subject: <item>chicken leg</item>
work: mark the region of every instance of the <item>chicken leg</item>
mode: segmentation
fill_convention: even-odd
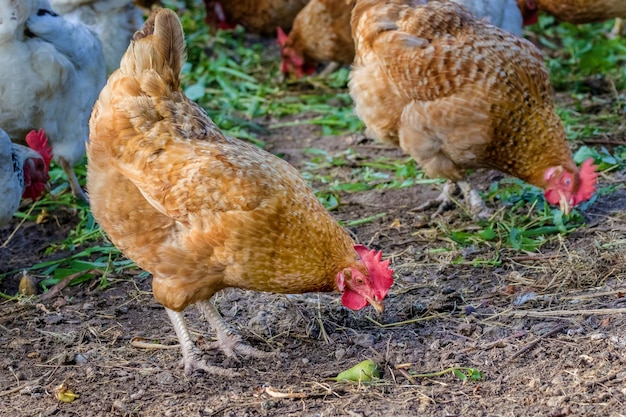
[[[225,322],[213,304],[210,300],[196,302],[197,307],[211,326],[216,331],[217,341],[211,344],[211,348],[219,348],[229,357],[236,357],[237,353],[242,356],[261,358],[273,356],[272,352],[267,352],[256,349],[242,342],[241,337],[235,333],[231,327]]]
[[[608,37],[612,39],[622,36],[626,36],[626,25],[623,18],[617,18],[616,17],[614,26],[610,33]]]
[[[81,199],[89,205],[89,200],[87,196],[80,186],[78,179],[72,166],[63,158],[59,156],[58,162],[66,174],[68,178],[71,189],[74,196]]]
[[[238,375],[236,372],[215,366],[209,365],[200,357],[200,353],[195,346],[192,340],[184,318],[182,312],[177,312],[166,308],[167,313],[172,323],[180,343],[183,356],[181,364],[184,368],[184,372],[188,375],[192,373],[196,370],[201,370],[209,374],[212,374],[229,377],[233,377]]]
[[[472,188],[468,182],[464,181],[460,181],[456,183],[448,180],[444,185],[441,193],[437,198],[427,201],[416,208],[421,211],[434,207],[438,207],[433,216],[442,214],[442,213],[455,207],[456,202],[453,196],[459,193],[459,188],[463,195],[465,203],[474,219],[480,220],[489,218],[492,213],[490,209],[488,209],[476,190]]]

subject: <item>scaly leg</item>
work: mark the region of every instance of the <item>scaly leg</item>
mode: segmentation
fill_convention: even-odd
[[[462,191],[466,205],[467,205],[474,219],[478,219],[482,220],[487,219],[493,214],[491,210],[487,208],[484,202],[476,190],[471,187],[469,183],[465,181],[458,182],[458,184]]]
[[[58,160],[59,165],[63,168],[68,178],[72,192],[74,196],[79,198],[89,204],[89,200],[87,196],[82,189],[79,183],[73,168],[64,158],[60,157]]]
[[[213,304],[209,299],[204,301],[198,301],[196,305],[210,325],[216,330],[217,341],[211,344],[211,348],[219,348],[229,357],[235,357],[237,353],[243,356],[261,358],[270,357],[275,354],[259,350],[243,343],[240,336],[236,334],[223,319]]]
[[[474,219],[488,219],[492,214],[491,210],[487,208],[484,202],[480,197],[477,191],[472,188],[468,182],[462,181],[455,183],[451,181],[447,181],[444,185],[442,192],[437,198],[427,201],[416,208],[421,211],[438,206],[433,216],[439,215],[446,211],[455,207],[456,203],[452,196],[458,194],[460,188],[464,197],[465,203]]]
[[[329,75],[339,69],[341,65],[337,62],[333,61],[330,61],[326,66],[319,74],[320,77],[325,77]]]
[[[442,214],[442,213],[455,207],[455,201],[450,197],[458,193],[458,189],[457,184],[451,181],[447,181],[444,185],[442,191],[440,195],[434,199],[429,200],[422,204],[417,207],[417,210],[422,211],[435,207],[437,207],[437,209],[433,215],[433,217]]]
[[[183,357],[182,364],[184,367],[185,374],[189,375],[196,370],[201,370],[209,374],[212,374],[229,377],[233,377],[239,375],[235,372],[227,369],[209,365],[202,359],[192,340],[184,318],[182,312],[178,312],[165,308],[175,330],[181,346]]]
[[[615,24],[608,36],[611,39],[622,36],[626,36],[626,24],[625,24],[623,19],[619,18],[615,18]]]

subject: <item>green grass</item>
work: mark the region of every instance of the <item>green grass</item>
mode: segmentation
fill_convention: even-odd
[[[265,147],[264,137],[283,127],[306,124],[316,126],[320,135],[339,135],[362,132],[364,126],[354,114],[347,86],[349,70],[341,69],[325,79],[315,78],[286,82],[282,79],[276,54],[267,52],[276,47],[272,40],[251,44],[242,29],[211,34],[204,22],[203,4],[201,0],[170,1],[164,3],[180,12],[187,38],[188,62],[183,68],[181,79],[186,94],[201,105],[220,128],[228,134]],[[558,110],[570,141],[580,141],[623,132],[626,112],[626,39],[608,39],[605,34],[611,29],[612,22],[590,25],[555,24],[552,18],[543,16],[538,24],[530,28],[549,55],[547,61],[553,85],[559,94],[565,94],[568,100]],[[567,234],[584,224],[584,217],[577,211],[566,217],[546,204],[540,190],[512,178],[493,184],[483,197],[502,209],[492,220],[481,222],[470,230],[440,226],[441,233],[456,245],[468,246],[477,244],[523,251],[534,251],[560,234]],[[96,279],[106,287],[107,277],[136,267],[106,240],[86,205],[75,201],[68,191],[67,180],[59,167],[51,170],[51,193],[39,202],[28,218],[33,221],[45,219],[62,208],[75,210],[78,223],[65,239],[48,247],[43,254],[68,253],[66,257],[34,265],[29,269],[47,277],[43,284],[47,287],[70,275],[79,273],[73,284]],[[330,211],[341,207],[341,195],[384,189],[399,189],[442,182],[426,177],[410,157],[369,159],[359,153],[359,146],[334,153],[314,148],[306,149],[302,173],[315,190],[317,196]],[[626,147],[606,148],[599,146],[583,146],[576,154],[577,162],[592,156],[602,171],[611,172],[626,168]],[[384,212],[346,222],[346,226],[357,227],[384,217]],[[77,168],[79,177],[84,184],[85,164]],[[606,88],[600,95],[595,89],[598,82]],[[487,259],[477,263],[495,264],[499,260]],[[613,192],[614,186],[601,189],[600,193]],[[16,272],[1,274],[0,279]],[[26,213],[18,213],[16,217],[25,217]],[[585,209],[592,201],[581,206]]]
[[[626,86],[626,39],[618,37],[611,40],[607,35],[613,26],[614,20],[596,24],[578,25],[566,23],[555,24],[554,17],[543,15],[537,24],[528,29],[536,34],[541,45],[553,52],[545,58],[549,69],[553,86],[558,90],[569,89],[574,93],[590,92],[590,86],[586,81],[590,78],[605,78],[615,84],[616,90],[623,90]]]

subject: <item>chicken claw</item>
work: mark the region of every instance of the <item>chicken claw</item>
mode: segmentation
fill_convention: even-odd
[[[455,201],[451,196],[458,194],[459,190],[458,189],[457,184],[451,181],[447,181],[444,185],[442,191],[440,195],[434,199],[429,200],[415,208],[420,211],[424,211],[437,206],[437,210],[433,213],[433,217],[441,214],[446,211],[450,210],[455,207]]]
[[[202,360],[199,352],[196,348],[192,340],[184,318],[182,312],[178,312],[165,308],[172,323],[179,340],[181,346],[183,357],[181,364],[184,368],[185,375],[189,375],[198,369],[210,374],[229,377],[234,377],[240,374],[231,370],[207,364],[206,361]]]
[[[89,199],[85,192],[82,189],[80,185],[74,169],[65,158],[59,156],[58,161],[59,164],[65,172],[68,178],[72,193],[75,197],[79,198],[85,202],[85,203],[89,204]]]
[[[447,181],[444,185],[442,192],[436,199],[429,200],[416,208],[421,211],[438,206],[433,216],[439,215],[448,210],[454,208],[457,202],[451,197],[459,193],[459,188],[462,193],[466,205],[474,219],[479,220],[487,219],[492,215],[492,211],[487,207],[476,190],[472,188],[468,182],[462,181],[455,183],[451,181]]]
[[[275,353],[259,350],[242,342],[241,337],[234,332],[223,319],[213,304],[208,300],[196,302],[196,305],[208,322],[216,330],[217,341],[210,344],[210,347],[215,349],[219,348],[229,357],[237,357],[237,354],[244,356],[258,358],[265,358],[273,356]]]
[[[472,188],[468,182],[464,181],[460,181],[458,184],[463,194],[465,202],[469,209],[474,219],[483,220],[488,219],[493,214],[491,210],[487,208],[484,202],[476,190]]]

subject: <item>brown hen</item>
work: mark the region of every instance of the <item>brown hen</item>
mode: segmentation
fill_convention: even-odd
[[[121,62],[120,68],[110,77],[95,106],[90,123],[91,134],[88,149],[88,186],[94,216],[116,246],[127,256],[153,275],[153,291],[155,299],[165,306],[180,341],[186,373],[197,369],[224,374],[230,373],[201,361],[185,324],[182,311],[194,302],[216,331],[219,346],[230,356],[236,352],[261,357],[262,352],[245,345],[232,332],[209,300],[217,291],[229,287],[281,293],[300,293],[318,291],[342,291],[342,303],[353,310],[372,304],[378,311],[392,282],[389,261],[382,262],[379,254],[357,245],[323,207],[295,168],[279,158],[245,142],[225,137],[199,106],[187,99],[180,87],[179,73],[184,60],[184,40],[181,25],[175,13],[165,8],[155,11],[135,36]]]
[[[354,58],[354,44],[352,40],[350,25],[350,17],[355,0],[310,0],[306,6],[299,12],[293,23],[293,27],[288,36],[279,28],[278,41],[281,47],[282,60],[281,71],[285,74],[292,73],[298,77],[312,73],[318,62],[328,62],[335,63],[325,71],[329,72],[340,64],[350,64]]]
[[[275,35],[278,27],[289,31],[297,14],[306,4],[309,0],[204,0],[206,11],[206,20],[207,24],[223,29],[234,28],[238,23],[248,31],[266,36]]]
[[[580,171],[574,163],[561,122],[555,112],[547,71],[541,54],[530,42],[476,19],[464,8],[453,2],[442,3],[434,1],[422,6],[412,7],[400,0],[392,1],[358,0],[352,15],[352,31],[355,42],[356,56],[349,86],[359,116],[374,135],[383,140],[397,145],[413,157],[429,176],[461,182],[467,168],[492,168],[517,177],[545,190],[546,200],[552,204],[560,204],[565,213],[578,203],[592,197],[596,178],[591,161],[586,161]],[[484,217],[489,214],[476,192],[465,183],[461,183],[474,217]],[[440,212],[449,202],[448,189],[440,197]]]
[[[351,12],[356,0],[310,0],[295,18],[291,32],[287,35],[279,29],[278,41],[281,46],[282,63],[281,70],[284,74],[291,74],[299,77],[313,73],[317,64],[321,62],[331,62],[320,75],[327,74],[344,64],[351,64],[355,55],[350,24]],[[522,30],[522,20],[520,11],[517,6],[515,0],[446,0],[453,1],[466,7],[477,17],[499,27],[521,36]],[[411,0],[412,5],[424,5],[428,0]]]
[[[617,18],[626,18],[626,0],[517,0],[518,5],[523,15],[525,24],[534,24],[537,20],[537,12],[542,11],[554,16],[559,20],[576,24],[597,22]]]

